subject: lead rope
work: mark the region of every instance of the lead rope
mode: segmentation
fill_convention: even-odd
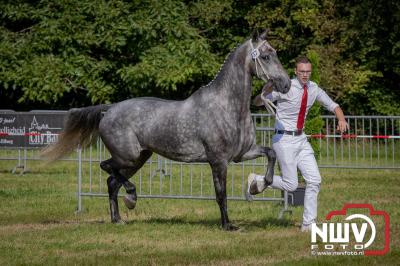
[[[262,99],[267,110],[270,114],[276,115],[276,110],[277,108],[272,101],[267,98],[264,97],[263,93],[261,93],[261,99]]]

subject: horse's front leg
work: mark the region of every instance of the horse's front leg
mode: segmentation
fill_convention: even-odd
[[[212,170],[214,184],[216,196],[216,200],[219,206],[221,214],[221,225],[223,229],[228,231],[237,230],[238,228],[230,223],[229,220],[227,210],[227,205],[226,184],[227,166],[227,162],[219,162],[215,163],[210,163]]]
[[[255,159],[262,156],[267,156],[268,160],[267,169],[265,176],[266,187],[267,186],[271,185],[273,181],[274,169],[275,164],[276,160],[276,155],[275,151],[271,148],[258,145],[253,145],[250,150],[246,153],[240,158],[236,160],[234,160],[234,162],[238,162]]]

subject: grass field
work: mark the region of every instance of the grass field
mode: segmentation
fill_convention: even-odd
[[[14,175],[10,172],[16,161],[0,161],[0,240],[0,265],[199,265],[348,265],[399,265],[400,257],[399,225],[400,219],[400,170],[356,170],[322,169],[323,182],[319,199],[319,216],[322,220],[330,211],[340,209],[346,203],[370,203],[377,209],[386,211],[391,217],[391,251],[384,256],[375,257],[353,256],[313,256],[310,252],[310,234],[300,232],[297,224],[301,221],[302,207],[292,207],[293,214],[282,220],[276,219],[280,208],[279,203],[259,202],[228,201],[229,218],[241,229],[234,232],[226,232],[219,229],[220,216],[216,201],[159,199],[139,199],[136,209],[130,212],[120,203],[121,215],[128,223],[124,225],[115,225],[110,223],[107,198],[84,198],[85,212],[75,215],[76,201],[76,165],[63,162],[47,167],[41,166],[37,163],[30,163],[30,172],[24,175]],[[382,229],[383,224],[379,224],[377,230]]]

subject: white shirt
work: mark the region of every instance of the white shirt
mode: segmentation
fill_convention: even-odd
[[[276,120],[275,124],[275,128],[279,130],[284,130],[293,131],[297,130],[297,122],[298,116],[300,109],[303,92],[303,88],[297,78],[291,79],[291,87],[289,91],[285,94],[273,91],[265,97],[273,101],[277,101]],[[306,118],[308,113],[308,112],[316,100],[329,111],[334,112],[334,109],[339,105],[332,100],[315,82],[309,81],[307,84],[307,89],[308,95],[307,99]]]

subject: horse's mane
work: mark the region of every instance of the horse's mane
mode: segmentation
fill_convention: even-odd
[[[219,70],[216,74],[215,76],[207,85],[200,87],[200,89],[213,86],[215,84],[219,84],[222,80],[223,82],[225,74],[229,65],[228,63],[231,62],[238,49],[242,44],[237,44],[235,48],[225,57],[224,61],[221,65],[220,69]]]

